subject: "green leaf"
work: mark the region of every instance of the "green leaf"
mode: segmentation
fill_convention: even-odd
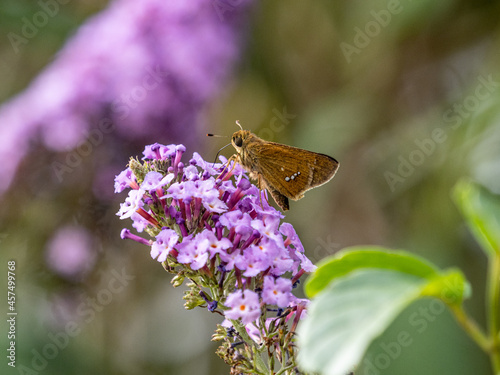
[[[447,303],[461,303],[467,283],[459,271],[452,271],[430,277],[387,269],[360,268],[333,280],[310,304],[307,318],[298,326],[299,363],[303,370],[329,375],[344,375],[353,369],[361,360],[368,347],[375,338],[382,334],[400,313],[410,304],[420,297],[433,296],[443,299]]]
[[[453,196],[455,201],[465,218],[470,229],[485,252],[489,255],[500,253],[500,197],[491,193],[487,189],[467,180],[461,180],[456,185],[453,192]]]
[[[299,363],[303,370],[331,375],[344,375],[351,371],[355,365],[359,363],[372,340],[379,336],[399,314],[405,307],[419,296],[425,282],[421,278],[403,273],[385,270],[367,269],[353,272],[346,276],[335,281],[309,305],[307,317],[298,328]]]
[[[395,251],[373,246],[347,248],[331,257],[325,259],[318,264],[318,269],[308,278],[304,288],[308,297],[311,298],[328,286],[329,283],[335,279],[346,275],[352,271],[364,268],[372,268],[393,270],[423,278],[430,279],[439,275],[439,269],[429,262],[421,258],[404,251]]]
[[[430,280],[421,292],[421,296],[435,297],[441,300],[451,306],[460,306],[465,298],[469,298],[471,294],[470,286],[462,272],[457,269],[451,269],[441,273],[438,277],[431,279]]]

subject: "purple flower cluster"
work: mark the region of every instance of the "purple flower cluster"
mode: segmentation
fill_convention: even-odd
[[[150,246],[152,258],[162,263],[166,270],[177,275],[175,281],[189,278],[195,291],[190,295],[192,307],[205,304],[212,311],[217,311],[217,305],[226,318],[226,328],[236,324],[243,324],[255,342],[259,342],[269,331],[269,318],[273,321],[294,318],[294,327],[308,302],[294,296],[291,291],[299,278],[306,272],[314,271],[315,267],[304,254],[304,249],[292,225],[281,222],[283,215],[268,204],[266,194],[250,183],[241,167],[237,164],[228,165],[206,163],[196,152],[186,165],[181,159],[185,151],[185,146],[156,144],[146,147],[142,163],[132,159],[128,168],[115,178],[115,192],[120,193],[127,187],[131,189],[117,214],[122,219],[130,218],[138,232],[146,232],[154,238],[149,240],[131,233],[127,228],[122,231],[122,238],[129,238]],[[274,311],[274,316],[270,318],[266,315]]]

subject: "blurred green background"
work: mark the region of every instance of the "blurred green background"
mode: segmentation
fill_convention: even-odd
[[[264,139],[329,154],[341,162],[337,175],[330,183],[307,193],[303,200],[293,203],[284,220],[294,225],[313,263],[349,245],[374,244],[410,250],[444,267],[459,266],[474,288],[466,309],[484,325],[484,285],[486,259],[467,230],[449,195],[459,177],[469,176],[496,193],[500,193],[500,1],[441,0],[399,1],[326,0],[311,2],[291,1],[256,1],[243,54],[231,80],[205,110],[211,133],[229,135],[236,130],[235,120]],[[147,248],[118,238],[123,223],[115,216],[123,195],[105,205],[96,205],[83,180],[80,188],[54,197],[36,179],[26,177],[24,186],[12,186],[0,199],[0,265],[5,275],[9,258],[17,261],[17,364],[33,368],[32,361],[69,326],[74,334],[41,368],[42,374],[224,374],[230,371],[214,353],[216,347],[209,339],[220,318],[203,310],[183,311],[182,290],[171,288],[169,275],[149,257]],[[19,26],[20,19],[37,11],[36,1],[5,0],[0,11],[0,102],[23,90],[85,19],[108,5],[106,1],[69,2],[19,53],[15,53],[5,35]],[[382,374],[491,374],[487,359],[461,331],[447,312],[439,313],[422,332],[415,330],[409,319],[422,306],[412,305],[380,342],[387,342],[401,330],[409,331],[414,341]],[[53,230],[68,222],[83,225],[99,234],[97,263],[84,281],[71,282],[54,275],[45,264],[44,252]],[[206,138],[197,151],[210,161],[226,140]],[[45,150],[35,149],[17,173],[33,173],[32,163],[43,163]],[[109,293],[111,280],[124,272],[130,276],[116,292]],[[91,304],[100,294],[111,298],[104,306]],[[1,323],[2,348],[7,348],[6,322]],[[24,373],[10,370],[4,358],[0,364],[1,373]],[[149,143],[167,141],[165,134]],[[0,289],[6,296],[6,276]],[[371,345],[375,356],[380,344]]]

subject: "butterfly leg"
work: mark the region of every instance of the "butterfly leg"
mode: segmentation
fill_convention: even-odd
[[[231,177],[231,173],[234,169],[236,167],[237,157],[234,153],[227,161],[225,164],[223,169],[217,178],[217,179],[221,178],[221,177],[224,173],[229,167],[231,161],[233,161],[233,165],[231,169],[227,171],[227,172],[224,178],[226,180]]]
[[[259,191],[259,201],[262,208],[263,208],[262,195],[262,191],[266,189],[267,186],[266,185],[263,181],[260,174],[259,174],[257,179]],[[269,203],[267,199],[267,196],[265,196],[265,198],[269,206]]]
[[[269,189],[266,183],[260,174],[258,175],[257,176],[257,182],[259,189],[259,199],[260,205],[263,209],[264,208],[264,204],[262,202],[262,192],[265,191],[269,191]],[[267,194],[264,194],[264,198],[266,201],[268,206],[270,206],[269,201],[269,199],[267,199]]]

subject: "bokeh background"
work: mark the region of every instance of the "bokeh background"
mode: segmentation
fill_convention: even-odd
[[[471,282],[473,294],[466,307],[480,324],[484,324],[484,287],[486,258],[467,230],[449,194],[460,177],[469,177],[500,194],[500,1],[429,0],[333,1],[179,0],[41,1],[3,0],[0,15],[0,239],[1,295],[6,295],[7,260],[15,260],[17,280],[16,370],[9,368],[5,356],[0,363],[1,373],[58,374],[226,374],[229,370],[214,353],[216,346],[209,338],[220,318],[203,310],[183,311],[182,288],[172,289],[169,276],[141,245],[119,239],[120,228],[130,225],[114,216],[125,196],[113,194],[113,177],[125,168],[130,156],[139,156],[147,143],[182,143],[211,161],[227,140],[205,137],[206,132],[229,135],[236,130],[235,120],[264,139],[329,154],[340,161],[339,173],[330,183],[309,192],[300,202],[293,202],[285,220],[294,225],[313,263],[351,245],[373,244],[412,251],[444,267],[459,266]],[[367,358],[373,358],[403,330],[409,332],[413,344],[394,357],[382,374],[491,374],[486,356],[464,335],[446,311],[433,310],[429,300],[409,307],[387,334],[372,346]],[[1,348],[8,348],[6,319],[1,320]],[[378,373],[365,367],[362,374]],[[1,310],[7,312],[6,296]]]

